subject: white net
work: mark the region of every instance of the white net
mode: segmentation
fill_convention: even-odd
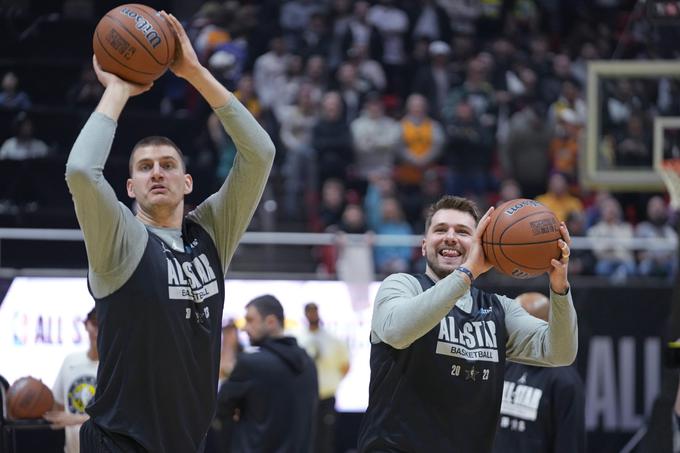
[[[673,209],[677,210],[680,209],[680,158],[675,158],[671,159],[667,159],[663,160],[658,170],[659,173],[668,191],[670,198],[670,203]]]

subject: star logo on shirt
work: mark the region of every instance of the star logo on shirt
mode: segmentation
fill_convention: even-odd
[[[518,384],[526,384],[527,376],[526,372],[525,373],[524,372],[518,381]]]
[[[479,373],[480,372],[476,370],[474,366],[473,366],[468,370],[467,368],[465,371],[466,375],[465,378],[466,382],[468,380],[476,381],[476,377]]]

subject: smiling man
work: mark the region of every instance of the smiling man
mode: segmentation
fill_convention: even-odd
[[[173,16],[161,13],[176,35],[179,48],[170,70],[191,84],[212,108],[238,149],[232,170],[221,188],[185,216],[183,198],[193,190],[193,178],[187,174],[180,149],[169,138],[152,136],[137,143],[131,153],[126,193],[138,203],[135,215],[118,200],[103,174],[119,117],[129,98],[147,91],[151,86],[134,85],[102,70],[95,58],[94,69],[106,91],[74,144],[67,163],[66,178],[85,241],[88,260],[88,284],[95,301],[99,327],[98,344],[100,363],[97,374],[97,392],[86,410],[90,417],[80,430],[82,452],[201,452],[215,411],[220,353],[224,291],[224,274],[258,204],[272,165],[275,151],[271,139],[239,101],[201,65],[182,26]]]
[[[422,253],[427,263],[425,273],[417,275],[398,273],[386,278],[377,293],[371,327],[371,373],[368,408],[360,429],[359,452],[437,452],[487,453],[492,449],[503,389],[505,359],[538,366],[561,366],[573,363],[577,350],[577,324],[567,276],[570,236],[563,222],[560,227],[562,259],[553,261],[549,274],[551,309],[549,322],[532,317],[513,299],[480,290],[471,285],[474,279],[492,267],[485,257],[481,245],[482,234],[488,223],[493,207],[480,219],[475,204],[465,198],[445,196],[429,208],[426,220],[426,232],[422,242]]]

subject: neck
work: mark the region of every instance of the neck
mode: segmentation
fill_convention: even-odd
[[[146,225],[159,228],[168,228],[181,229],[183,217],[184,203],[180,202],[174,209],[167,209],[159,208],[154,212],[147,212],[140,208],[137,213],[136,216],[140,221]]]
[[[319,329],[319,323],[315,323],[313,324],[309,324],[309,330],[312,331],[318,331]]]

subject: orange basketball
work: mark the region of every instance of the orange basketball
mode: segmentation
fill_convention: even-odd
[[[162,16],[154,9],[140,4],[125,4],[110,10],[99,22],[95,30],[93,38],[93,49],[99,63],[105,71],[113,73],[128,81],[140,84],[147,84],[159,78],[167,69],[174,58],[175,50],[175,37],[170,26]]]
[[[41,381],[29,376],[20,378],[13,383],[9,388],[7,394],[7,406],[9,418],[18,419],[34,419],[41,418],[45,412],[52,409],[54,402],[53,394],[49,388]]]
[[[560,223],[554,213],[540,203],[529,199],[516,199],[504,203],[496,208],[492,214],[489,224],[483,233],[482,240],[485,256],[501,273],[520,279],[535,277],[552,269],[551,258],[559,259],[562,253],[557,241],[562,238],[559,229]]]

